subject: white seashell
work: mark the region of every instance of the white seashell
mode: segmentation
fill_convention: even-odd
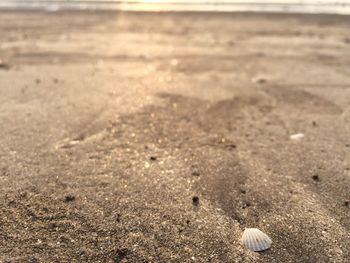
[[[270,248],[272,243],[272,241],[269,236],[268,236],[257,228],[246,228],[243,233],[242,238],[242,243],[249,249],[256,252],[265,250]]]
[[[293,140],[300,140],[304,138],[305,137],[304,134],[300,133],[296,133],[298,134],[294,134],[290,136],[290,139]]]

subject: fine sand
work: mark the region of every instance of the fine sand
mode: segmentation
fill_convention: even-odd
[[[94,13],[64,12],[0,12],[0,156],[0,262],[112,262],[301,262],[305,263],[350,262],[350,17],[253,14],[169,14],[101,12]],[[269,235],[273,241],[271,249],[261,253],[250,252],[240,244],[240,238],[245,227],[257,227]],[[288,137],[296,133],[303,133],[305,137],[295,142]]]

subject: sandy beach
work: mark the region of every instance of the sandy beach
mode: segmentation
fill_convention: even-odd
[[[350,16],[261,14],[89,12],[2,12],[0,17],[0,158],[0,263],[91,262],[262,262],[347,263],[350,259]],[[268,234],[273,242],[271,249],[261,253],[251,252],[241,244],[242,231],[248,227],[256,227]],[[299,133],[305,134],[300,140],[291,140],[290,136]]]

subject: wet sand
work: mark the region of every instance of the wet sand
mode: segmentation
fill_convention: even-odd
[[[0,59],[9,64],[0,67],[0,262],[305,262],[350,262],[350,16],[325,16],[234,14],[179,14],[43,12],[0,12]],[[239,243],[244,227],[257,227],[269,235],[273,241],[272,249],[262,253],[250,252]],[[294,133],[302,133],[306,136],[297,142],[288,138]]]

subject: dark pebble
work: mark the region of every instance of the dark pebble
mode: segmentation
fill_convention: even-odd
[[[65,196],[64,202],[66,202],[66,203],[75,201],[75,196],[71,195],[66,195],[68,196]]]
[[[157,159],[157,157],[153,156],[151,156],[150,159],[152,161],[156,161]]]
[[[244,209],[251,206],[250,202],[246,202],[243,206],[242,208]]]
[[[200,176],[200,172],[198,171],[193,171],[192,174],[194,176]]]
[[[346,207],[350,207],[350,202],[349,201],[345,201],[343,205]]]
[[[320,181],[320,179],[318,175],[313,175],[312,178],[314,181]]]
[[[237,148],[238,147],[234,144],[229,144],[228,147],[229,150],[232,150]]]
[[[194,196],[192,199],[193,204],[194,206],[198,206],[199,204],[199,197],[198,196]]]
[[[240,191],[242,194],[246,194],[246,190],[242,189],[240,189]]]
[[[121,222],[121,216],[122,215],[118,214],[117,215],[116,221],[119,223]]]

